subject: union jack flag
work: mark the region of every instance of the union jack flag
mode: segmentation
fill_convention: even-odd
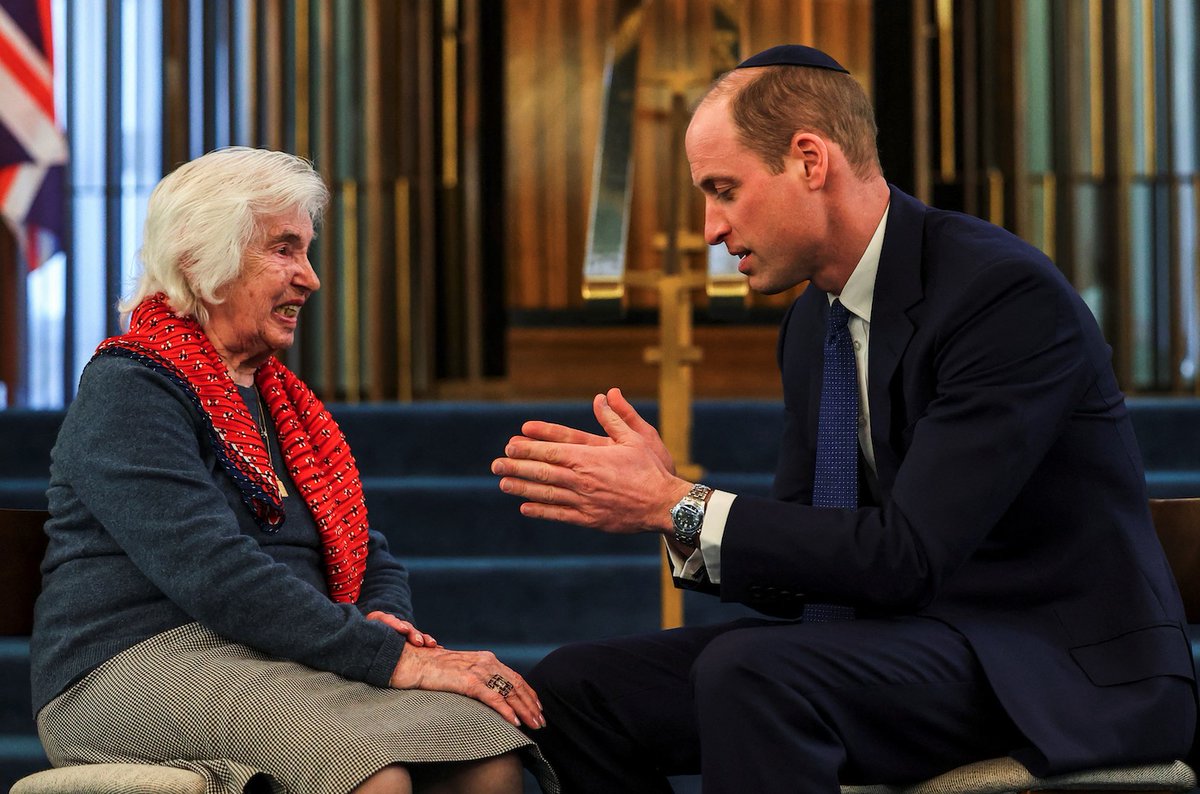
[[[67,139],[56,123],[54,96],[50,0],[0,0],[0,212],[18,240],[22,256],[30,271],[61,249],[63,227],[64,167],[68,154]]]

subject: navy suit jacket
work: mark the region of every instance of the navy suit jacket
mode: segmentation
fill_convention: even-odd
[[[1002,229],[962,214],[934,210],[894,188],[874,293],[870,331],[868,391],[879,503],[851,511],[810,507],[827,295],[812,286],[791,306],[781,329],[779,357],[785,395],[785,429],[772,499],[740,495],[732,505],[722,544],[721,597],[779,616],[796,616],[806,599],[853,604],[862,616],[919,615],[944,621],[967,637],[1003,705],[1033,746],[1019,758],[1039,774],[1090,766],[1183,757],[1190,745],[1196,719],[1193,671],[1180,596],[1149,517],[1141,457],[1100,329],[1080,296],[1042,253]]]

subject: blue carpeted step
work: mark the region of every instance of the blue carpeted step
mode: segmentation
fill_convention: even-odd
[[[13,735],[0,734],[0,791],[8,791],[14,783],[22,777],[49,767],[48,761],[37,737],[31,734]]]
[[[479,646],[473,650],[487,650],[492,652],[507,665],[523,675],[527,674],[539,661],[552,651],[559,646],[555,644],[535,643],[504,643],[485,646]],[[460,650],[468,650],[472,649],[461,645]]]
[[[0,637],[0,734],[23,734],[35,731],[31,708],[29,650],[28,638],[12,637]]]
[[[1200,481],[1200,400],[1175,398],[1138,398],[1127,401],[1135,432],[1148,471],[1164,470],[1189,471]],[[1189,496],[1198,496],[1200,492],[1192,492]]]
[[[1194,469],[1148,471],[1146,475],[1148,494],[1151,498],[1189,498],[1200,496],[1200,468]]]
[[[557,523],[528,518],[519,512],[520,500],[499,491],[497,478],[489,475],[481,477],[456,477],[364,478],[364,488],[372,527],[385,533],[393,552],[402,559],[430,556],[461,556],[510,557],[528,555],[559,555],[622,554],[654,551],[653,539],[648,537],[631,538],[614,536]]]
[[[556,643],[651,630],[657,626],[659,590],[659,557],[654,553],[641,555],[498,558],[421,558],[408,560],[418,625],[450,647],[486,647],[500,643]]]
[[[50,454],[65,412],[16,409],[0,410],[0,479],[19,477],[46,477],[49,468]]]
[[[659,626],[661,589],[661,555],[656,551],[650,554],[504,558],[420,558],[408,560],[418,625],[450,647],[464,647],[462,643],[473,643],[478,647],[517,643],[558,643],[656,630]],[[715,597],[697,593],[685,593],[686,621],[695,625],[751,614],[744,606],[720,603]]]
[[[395,551],[410,566],[419,624],[450,647],[489,649],[523,674],[552,649],[565,642],[658,629],[661,553],[656,537],[619,537],[520,516],[518,499],[500,493],[488,466],[526,419],[543,419],[599,432],[588,403],[445,403],[331,407],[349,436],[363,475],[373,525],[386,533]],[[697,403],[693,412],[693,458],[705,471],[703,481],[738,494],[769,494],[782,420],[782,408],[774,401],[711,401]],[[1128,401],[1154,496],[1195,496],[1200,489],[1200,400],[1142,399]],[[0,411],[0,506],[43,507],[50,451],[63,412]],[[0,639],[0,787],[45,765],[29,712],[27,640]],[[685,618],[690,625],[754,614],[746,608],[688,591],[684,596]],[[697,791],[695,777],[674,780],[677,791]],[[637,405],[650,422],[658,421],[654,404]]]
[[[417,556],[483,555],[487,556],[617,554],[655,551],[658,540],[649,536],[620,537],[563,524],[527,518],[519,512],[520,499],[500,492],[497,478],[489,475],[476,477],[364,477],[364,488],[372,526],[385,534],[393,551],[403,558]],[[706,473],[704,481],[718,488],[741,494],[769,494],[771,475],[759,473]]]
[[[48,476],[42,477],[0,478],[0,507],[26,509],[46,509],[47,503],[46,493],[48,485]]]
[[[503,455],[504,446],[512,436],[519,433],[523,421],[535,419],[569,425],[596,433],[601,431],[587,403],[416,403],[405,405],[335,405],[330,408],[347,435],[362,470],[374,476],[431,474],[487,474],[492,460]],[[692,457],[701,465],[716,470],[734,472],[772,471],[777,457],[782,414],[780,404],[767,401],[699,401],[693,408]],[[657,407],[651,403],[636,406],[649,421],[657,423]]]
[[[519,431],[522,421],[533,418],[564,423],[599,432],[588,403],[523,403],[505,404],[464,402],[329,406],[345,428],[365,476],[421,475],[488,476],[490,461],[501,454],[508,438]],[[692,458],[706,470],[733,473],[772,472],[777,454],[783,409],[775,401],[697,401],[693,411]],[[1127,401],[1151,483],[1163,495],[1197,495],[1200,473],[1200,400],[1185,398],[1133,398]],[[0,410],[0,483],[19,477],[27,481],[0,487],[0,506],[39,506],[44,496],[50,449],[63,415],[61,411]],[[657,421],[656,405],[649,403],[638,406],[651,421]],[[1160,471],[1173,472],[1166,481],[1154,481]]]

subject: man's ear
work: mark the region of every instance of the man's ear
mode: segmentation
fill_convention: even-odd
[[[823,138],[810,132],[798,131],[792,137],[789,154],[799,167],[802,175],[812,189],[819,189],[823,186],[828,173],[830,152],[827,144]]]

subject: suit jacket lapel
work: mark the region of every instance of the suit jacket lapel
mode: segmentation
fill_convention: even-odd
[[[890,491],[899,462],[890,441],[892,430],[892,378],[914,332],[915,309],[923,299],[921,268],[925,214],[927,210],[924,204],[893,187],[887,224],[873,296],[869,356],[868,396],[870,407],[872,437],[880,486],[885,494]]]

